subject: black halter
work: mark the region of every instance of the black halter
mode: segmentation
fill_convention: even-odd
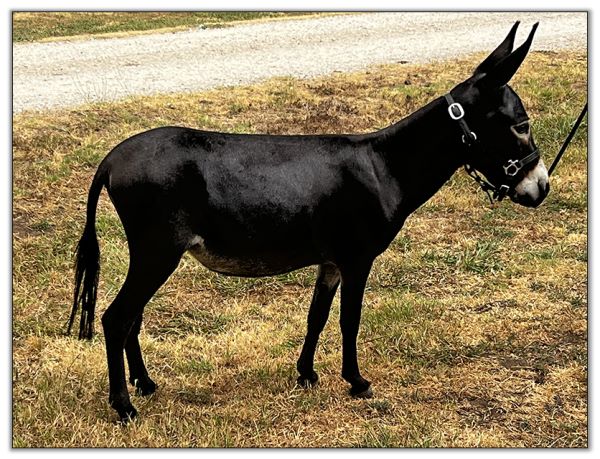
[[[500,202],[510,192],[512,191],[521,178],[520,176],[523,169],[530,164],[538,160],[541,157],[537,148],[528,155],[521,159],[511,159],[503,166],[504,174],[504,178],[503,182],[500,186],[496,186],[490,183],[480,176],[476,169],[466,162],[464,164],[465,171],[473,178],[486,193],[492,203],[494,199]],[[444,96],[448,104],[448,111],[450,118],[456,121],[463,132],[462,141],[467,147],[480,149],[476,134],[470,130],[464,118],[465,112],[461,104],[455,101],[449,93]]]

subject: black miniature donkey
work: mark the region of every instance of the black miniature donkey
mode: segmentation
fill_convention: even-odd
[[[382,130],[364,135],[251,135],[201,131],[182,127],[164,127],[137,134],[115,147],[100,164],[89,191],[86,225],[77,249],[74,302],[68,330],[81,306],[80,338],[92,337],[99,269],[99,249],[95,228],[96,207],[101,189],[105,187],[124,226],[130,253],[129,271],[121,289],[102,317],[109,372],[109,402],[124,422],[137,415],[126,386],[123,349],[128,359],[131,383],[141,395],[153,394],[157,387],[146,371],[138,339],[145,305],[176,268],[183,254],[188,251],[209,269],[226,275],[256,277],[284,273],[311,265],[320,266],[308,315],[307,335],[297,364],[299,385],[310,386],[318,381],[313,365],[318,338],[328,318],[333,297],[341,283],[340,325],[343,338],[342,377],[351,384],[350,393],[358,397],[372,397],[370,382],[360,374],[356,348],[364,289],[374,259],[388,247],[409,215],[436,193],[460,166],[468,165],[470,173],[500,199],[505,195],[522,206],[537,207],[549,192],[548,175],[530,132],[527,115],[518,95],[507,85],[528,53],[537,25],[518,49],[512,51],[518,21],[503,42],[479,65],[471,77],[401,121]]]

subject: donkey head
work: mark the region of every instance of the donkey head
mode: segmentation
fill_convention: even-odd
[[[457,86],[450,92],[451,96],[464,107],[464,118],[468,127],[476,136],[478,148],[469,148],[468,164],[479,171],[498,189],[503,187],[512,201],[528,207],[537,207],[549,193],[549,183],[547,170],[537,151],[529,123],[529,119],[521,100],[514,90],[507,84],[522,63],[528,52],[538,24],[534,25],[527,39],[520,47],[513,51],[514,40],[519,22],[516,22],[506,38],[476,69],[472,77]]]

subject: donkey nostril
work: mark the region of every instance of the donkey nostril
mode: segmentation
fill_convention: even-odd
[[[546,195],[548,195],[550,190],[550,186],[549,182],[546,182],[544,189],[545,196]]]

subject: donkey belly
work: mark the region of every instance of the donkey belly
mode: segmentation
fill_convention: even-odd
[[[295,250],[263,251],[252,253],[236,254],[228,253],[215,247],[208,247],[203,238],[196,236],[189,251],[199,262],[212,271],[231,276],[252,277],[270,276],[289,272],[300,268],[318,263],[318,257],[299,252]]]

